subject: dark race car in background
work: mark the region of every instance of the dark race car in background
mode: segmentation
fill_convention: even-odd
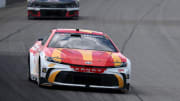
[[[77,19],[79,16],[79,0],[28,0],[27,8],[28,14],[28,19],[39,18],[73,18]]]

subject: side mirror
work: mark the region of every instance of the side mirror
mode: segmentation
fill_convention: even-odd
[[[38,41],[43,41],[43,38],[39,38]]]

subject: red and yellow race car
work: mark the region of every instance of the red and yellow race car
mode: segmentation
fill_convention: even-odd
[[[122,55],[111,39],[105,33],[95,31],[79,29],[53,29],[50,35],[43,38],[38,39],[35,43],[29,50],[28,58],[29,66],[29,70],[28,75],[29,80],[37,81],[38,86],[50,86],[54,85],[71,86],[81,87],[102,88],[118,89],[125,92],[129,91],[130,85],[131,63],[129,59]]]

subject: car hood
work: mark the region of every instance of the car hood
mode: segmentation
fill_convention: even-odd
[[[119,52],[107,52],[103,51],[89,50],[72,49],[58,48],[46,48],[45,50],[44,48],[45,55],[48,57],[52,57],[54,61],[58,62],[62,62],[63,63],[76,65],[89,66],[104,66],[102,67],[111,66],[117,66],[121,65],[122,62],[126,62],[126,57],[124,56]]]

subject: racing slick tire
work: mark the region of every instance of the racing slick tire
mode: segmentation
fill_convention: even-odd
[[[41,75],[41,61],[39,56],[39,63],[38,70],[39,74],[38,72],[37,83],[37,85],[40,87],[42,87],[41,83],[42,84],[43,83],[40,75]]]
[[[30,71],[30,54],[28,52],[28,69],[27,74],[29,82],[30,81],[32,81]]]
[[[126,84],[125,88],[120,90],[122,94],[126,94],[129,93],[130,89],[130,84]]]
[[[79,16],[77,16],[72,18],[75,20],[78,20],[79,18]]]
[[[33,20],[34,18],[30,15],[27,16],[28,20]]]

